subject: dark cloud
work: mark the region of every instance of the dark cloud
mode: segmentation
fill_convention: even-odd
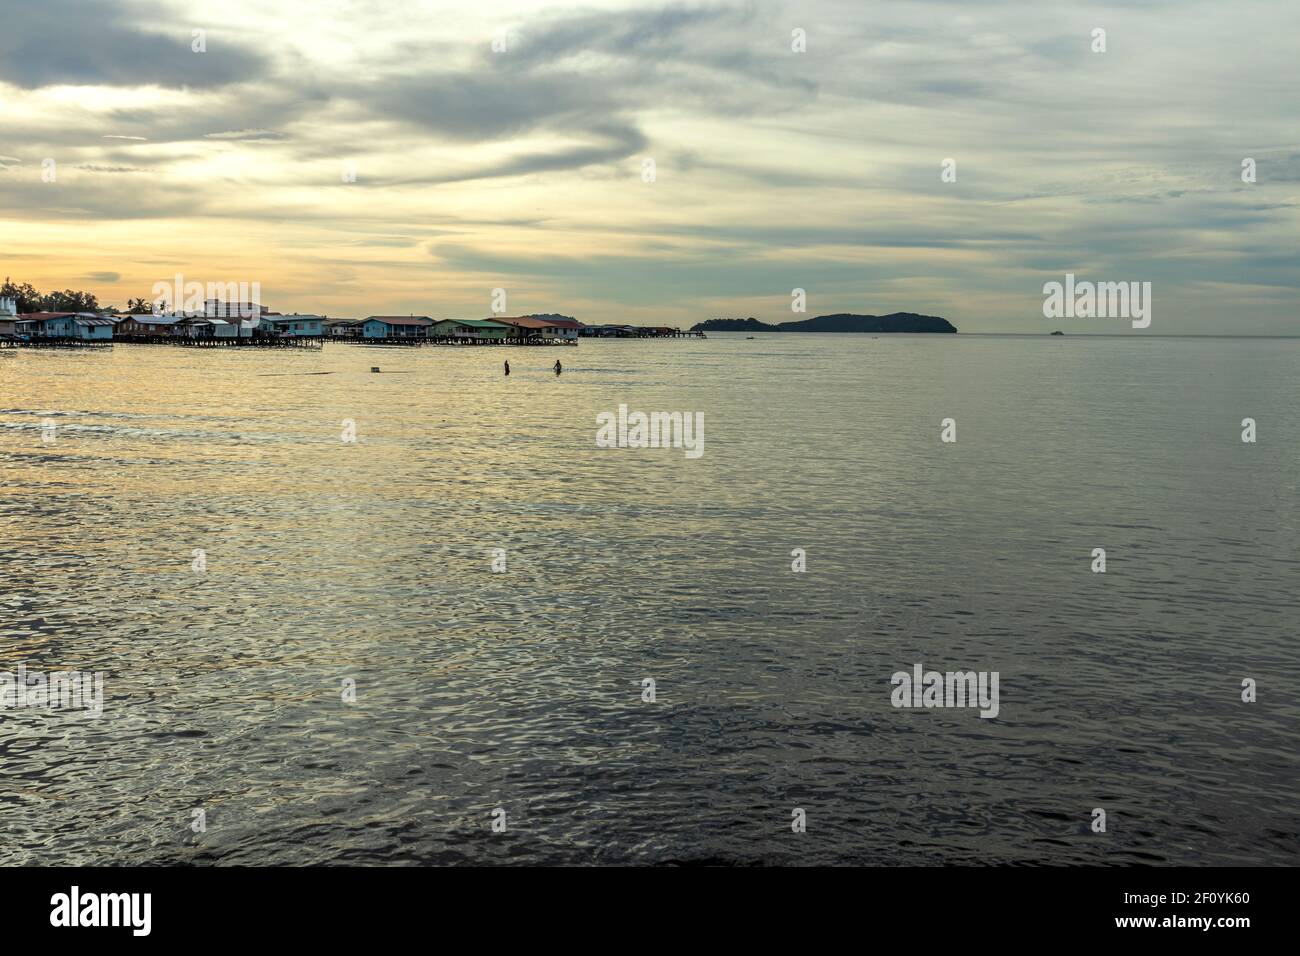
[[[395,119],[430,132],[468,142],[492,141],[543,131],[589,141],[563,149],[530,152],[505,161],[386,182],[443,183],[553,171],[616,162],[646,151],[648,139],[637,120],[637,114],[669,106],[734,116],[762,111],[770,115],[806,101],[817,85],[794,70],[777,67],[786,57],[736,49],[735,38],[755,31],[754,7],[670,7],[624,11],[574,14],[540,20],[510,38],[506,51],[494,53],[487,44],[472,63],[462,68],[388,76],[364,89],[340,91],[340,97],[355,96],[370,118]],[[591,56],[603,58],[593,67]]]
[[[541,127],[605,114],[623,107],[613,90],[578,74],[526,76],[516,71],[441,72],[390,78],[372,86],[363,103],[371,110],[387,118],[400,118],[443,135],[467,141],[480,141],[517,135]]]
[[[191,26],[163,8],[151,5],[134,5],[114,0],[0,0],[0,80],[28,89],[60,84],[125,86],[154,85],[176,88],[205,88],[252,80],[268,74],[271,62],[254,48],[216,30],[208,31],[205,52],[193,52]]]
[[[564,15],[532,22],[523,29],[520,42],[512,44],[508,52],[484,54],[500,63],[503,69],[526,72],[580,55],[599,53],[627,62],[664,66],[676,70],[690,63],[719,63],[730,58],[730,71],[736,72],[740,62],[753,63],[748,54],[740,54],[742,61],[735,60],[734,44],[719,41],[734,36],[754,20],[754,5],[740,7],[671,5],[663,7]]]

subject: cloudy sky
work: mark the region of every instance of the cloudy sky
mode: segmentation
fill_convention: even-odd
[[[1153,333],[1300,333],[1300,66],[1300,3],[1290,0],[1215,2],[831,2],[820,0],[664,5],[625,0],[581,4],[492,0],[459,4],[366,0],[0,0],[0,273],[47,288],[84,288],[119,306],[179,273],[198,282],[258,282],[270,308],[352,316],[385,313],[486,316],[494,287],[507,289],[509,313],[560,311],[587,321],[685,324],[722,315],[790,321],[792,289],[806,289],[809,314],[906,311],[945,315],[964,331],[1039,331],[1068,322],[1043,319],[1043,283],[1064,277],[1153,282]],[[1070,331],[1123,331],[1129,323],[1078,319]],[[1256,160],[1256,183],[1242,182],[1242,159]],[[956,182],[941,181],[943,160],[956,160]],[[1105,29],[1106,52],[1093,52],[1093,29]],[[806,52],[793,51],[793,30],[805,31]]]

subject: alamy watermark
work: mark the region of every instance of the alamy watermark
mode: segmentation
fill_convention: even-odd
[[[73,885],[68,893],[57,893],[50,897],[51,910],[49,921],[51,926],[62,928],[91,927],[129,927],[134,937],[150,936],[152,893],[105,893],[81,892],[79,886]]]
[[[628,411],[627,404],[620,404],[617,412],[601,412],[596,415],[597,429],[595,439],[597,448],[679,448],[684,450],[686,459],[697,459],[704,453],[704,420],[702,412],[656,412]]]
[[[205,285],[197,281],[186,281],[182,274],[176,274],[172,282],[158,281],[151,288],[154,314],[177,313],[193,316],[206,315],[223,318],[257,319],[261,314],[261,282],[209,282]]]
[[[78,671],[28,672],[25,665],[19,665],[16,672],[0,671],[0,710],[37,708],[83,710],[93,717],[102,717],[104,703],[103,672],[86,673]]]
[[[1152,282],[1106,282],[1076,281],[1074,274],[1067,272],[1064,283],[1053,281],[1045,283],[1043,287],[1044,296],[1043,315],[1047,318],[1129,318],[1133,328],[1144,329],[1150,326],[1152,317]]]
[[[891,694],[891,702],[894,708],[980,707],[980,718],[996,718],[999,712],[999,672],[980,671],[952,672],[924,671],[922,663],[914,664],[912,672],[896,671],[891,678],[894,689]]]

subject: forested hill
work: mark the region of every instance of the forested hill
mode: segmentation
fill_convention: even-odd
[[[690,331],[783,332],[934,333],[953,333],[958,330],[946,319],[912,313],[895,313],[881,316],[840,313],[772,325],[753,318],[739,319],[714,319],[696,324]]]

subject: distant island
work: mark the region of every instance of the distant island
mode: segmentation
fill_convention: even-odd
[[[744,319],[711,319],[692,326],[691,332],[822,332],[845,333],[954,333],[958,330],[944,318],[910,313],[895,313],[881,316],[840,313],[772,325],[751,317]]]

